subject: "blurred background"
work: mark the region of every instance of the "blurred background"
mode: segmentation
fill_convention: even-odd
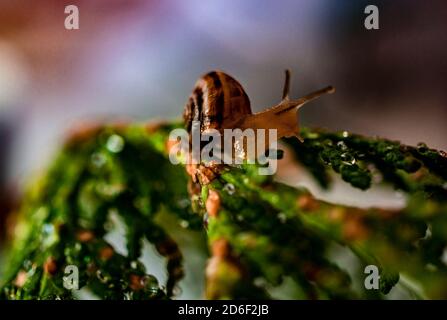
[[[293,71],[291,97],[297,97],[327,85],[335,85],[337,94],[325,97],[303,108],[301,121],[303,125],[354,131],[358,133],[383,136],[412,144],[423,141],[434,148],[447,149],[447,45],[447,2],[442,0],[424,2],[413,0],[386,1],[298,0],[267,1],[259,0],[174,1],[118,0],[79,1],[43,0],[0,0],[0,226],[5,226],[5,214],[13,204],[13,200],[31,174],[43,168],[70,127],[86,119],[103,121],[121,119],[137,120],[178,118],[197,78],[208,70],[221,69],[232,75],[241,82],[251,99],[253,111],[257,111],[280,101],[285,67]],[[364,9],[369,3],[379,7],[380,30],[366,30],[364,26]],[[65,5],[77,4],[80,14],[80,30],[65,30]],[[5,233],[0,228],[0,237]]]

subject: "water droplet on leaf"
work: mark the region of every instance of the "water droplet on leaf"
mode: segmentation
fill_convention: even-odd
[[[209,216],[207,212],[203,215],[203,223],[205,228],[209,227],[208,226],[209,220]]]
[[[355,164],[356,161],[354,157],[349,153],[342,153],[340,157],[344,164],[352,165]]]
[[[24,260],[23,265],[23,266],[25,270],[29,270],[32,266],[33,264],[31,260],[28,259]]]
[[[106,162],[106,159],[103,154],[99,153],[94,153],[93,155],[92,153],[91,160],[92,164],[97,168],[99,168],[103,166]]]
[[[344,141],[340,141],[337,143],[337,147],[342,150],[347,150],[348,147],[347,146],[345,142]]]
[[[287,217],[285,213],[282,212],[277,215],[277,216],[281,223],[285,223],[287,219]]]
[[[108,276],[105,275],[102,271],[98,269],[96,272],[96,275],[99,280],[103,283],[107,283],[110,280]]]
[[[187,228],[189,227],[189,222],[185,220],[181,220],[183,221],[180,221],[180,225],[181,227],[186,229]]]
[[[158,293],[159,289],[159,284],[157,279],[152,275],[146,275],[141,279],[141,283],[144,288],[145,291],[151,295],[154,295]]]
[[[223,188],[229,195],[233,195],[235,192],[235,186],[233,184],[229,183],[227,183]]]
[[[443,251],[441,258],[442,263],[447,266],[447,246],[446,246]]]
[[[120,136],[115,134],[111,136],[110,136],[107,141],[106,146],[109,151],[113,153],[118,153],[122,151],[124,147],[125,143],[123,138]]]
[[[58,236],[55,228],[53,224],[44,224],[42,227],[42,242],[43,246],[47,248],[51,246],[58,241]]]

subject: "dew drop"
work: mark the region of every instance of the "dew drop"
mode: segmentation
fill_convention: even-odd
[[[103,166],[106,162],[106,160],[103,154],[99,153],[94,153],[93,155],[92,153],[91,160],[92,164],[97,168],[99,168]]]
[[[387,147],[386,145],[385,151],[391,151],[395,149],[396,148],[392,145],[388,145]]]
[[[81,243],[77,242],[76,242],[74,246],[74,248],[77,252],[81,251],[82,247]]]
[[[124,295],[124,300],[133,300],[133,292],[125,292]]]
[[[235,192],[235,186],[233,184],[229,183],[227,183],[223,188],[229,195],[233,195]]]
[[[96,275],[99,280],[103,283],[107,283],[109,281],[109,277],[108,277],[99,269],[96,271]]]
[[[35,273],[37,268],[38,267],[34,264],[28,271],[27,273],[28,277],[32,277]]]
[[[447,246],[446,246],[443,251],[441,258],[442,263],[447,266]]]
[[[42,228],[42,231],[45,237],[46,236],[51,235],[54,231],[55,229],[53,225],[54,224],[44,224]]]
[[[56,230],[53,224],[44,224],[42,227],[42,242],[43,246],[47,248],[51,246],[55,243],[56,243],[58,239],[58,234],[57,236]]]
[[[347,146],[345,142],[344,141],[341,141],[337,142],[337,147],[342,150],[347,150]]]
[[[151,295],[154,295],[158,293],[159,289],[159,285],[158,281],[154,276],[150,275],[146,275],[141,279],[141,283],[144,288],[145,291]]]
[[[355,164],[356,160],[355,159],[351,154],[347,153],[343,153],[342,155],[341,153],[341,159],[344,163],[345,164],[351,165]]]
[[[114,134],[109,137],[107,141],[106,146],[109,151],[113,153],[118,153],[122,151],[124,147],[125,143],[123,138],[121,136]]]
[[[128,286],[129,285],[128,282],[122,279],[119,280],[120,288],[123,290],[125,290]]]
[[[253,282],[255,286],[260,287],[264,286],[266,285],[266,281],[262,278],[260,277],[256,277],[258,278],[255,278]]]
[[[32,277],[34,274],[36,270],[37,266],[32,261],[27,259],[27,260],[24,261],[23,265],[24,269],[26,272],[27,273],[27,277]]]
[[[430,224],[429,224],[427,228],[426,227],[426,232],[423,238],[421,239],[426,240],[431,239],[432,235],[432,228]]]
[[[203,215],[203,224],[206,229],[208,226],[209,220],[209,216],[207,212]]]
[[[285,213],[282,212],[277,215],[277,216],[281,223],[285,223],[287,219],[287,217]]]
[[[32,266],[33,264],[31,260],[27,259],[23,262],[23,266],[25,270],[29,270]]]
[[[183,221],[180,221],[180,225],[181,227],[186,229],[187,228],[189,227],[189,222],[185,220],[181,220]]]

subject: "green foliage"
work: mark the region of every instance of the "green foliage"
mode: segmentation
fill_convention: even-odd
[[[160,127],[157,133],[151,134],[142,126],[133,126],[123,129],[106,127],[94,130],[82,139],[72,139],[59,154],[47,173],[29,190],[23,202],[13,248],[11,252],[6,278],[1,294],[4,299],[36,299],[73,298],[70,291],[62,287],[65,265],[77,265],[80,275],[80,287],[86,286],[97,296],[107,299],[157,299],[169,297],[182,274],[182,257],[177,245],[155,221],[155,216],[162,210],[167,210],[188,221],[191,228],[199,229],[202,224],[200,219],[191,213],[186,185],[187,179],[183,168],[170,165],[161,152],[166,134],[172,127]],[[157,251],[167,258],[168,280],[165,285],[159,285],[155,278],[149,274],[139,260],[143,238],[155,245]],[[116,252],[104,238],[113,225],[113,216],[118,216],[126,224],[127,256]],[[55,270],[48,272],[48,265],[53,265]],[[17,286],[18,281],[25,282]]]
[[[24,198],[9,257],[8,268],[0,294],[2,299],[73,299],[73,291],[63,288],[64,266],[77,265],[80,272],[80,286],[105,299],[164,299],[172,297],[178,282],[183,276],[182,255],[177,244],[155,218],[161,211],[169,213],[184,227],[206,233],[210,254],[206,275],[206,298],[275,298],[275,293],[292,280],[293,288],[290,298],[384,298],[398,283],[415,298],[446,298],[447,260],[447,159],[445,154],[421,145],[412,148],[392,141],[343,133],[303,130],[304,143],[294,139],[287,140],[297,159],[315,178],[323,188],[330,188],[334,173],[354,187],[364,190],[377,183],[389,184],[407,194],[406,206],[398,211],[378,208],[360,209],[316,200],[305,188],[293,188],[277,182],[270,176],[259,176],[256,164],[224,168],[220,175],[208,185],[190,182],[182,165],[171,165],[166,154],[166,139],[175,124],[159,126],[156,130],[142,125],[100,127],[69,140],[44,176],[33,184]],[[139,261],[143,239],[150,242],[166,260],[167,283],[161,285]],[[116,217],[126,225],[126,253],[116,251],[106,239]],[[364,267],[372,263],[380,268],[380,290],[363,289]],[[334,247],[355,256],[354,268],[345,267],[333,255]],[[218,206],[218,214],[210,214],[208,205]],[[422,289],[415,290],[410,282],[417,282]]]

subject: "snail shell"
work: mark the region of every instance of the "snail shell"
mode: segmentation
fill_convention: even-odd
[[[201,121],[201,132],[209,129],[218,129],[234,127],[241,119],[252,113],[249,99],[242,86],[237,80],[225,73],[220,71],[212,71],[202,76],[196,83],[192,93],[185,107],[183,116],[187,130],[191,130],[192,121]]]

